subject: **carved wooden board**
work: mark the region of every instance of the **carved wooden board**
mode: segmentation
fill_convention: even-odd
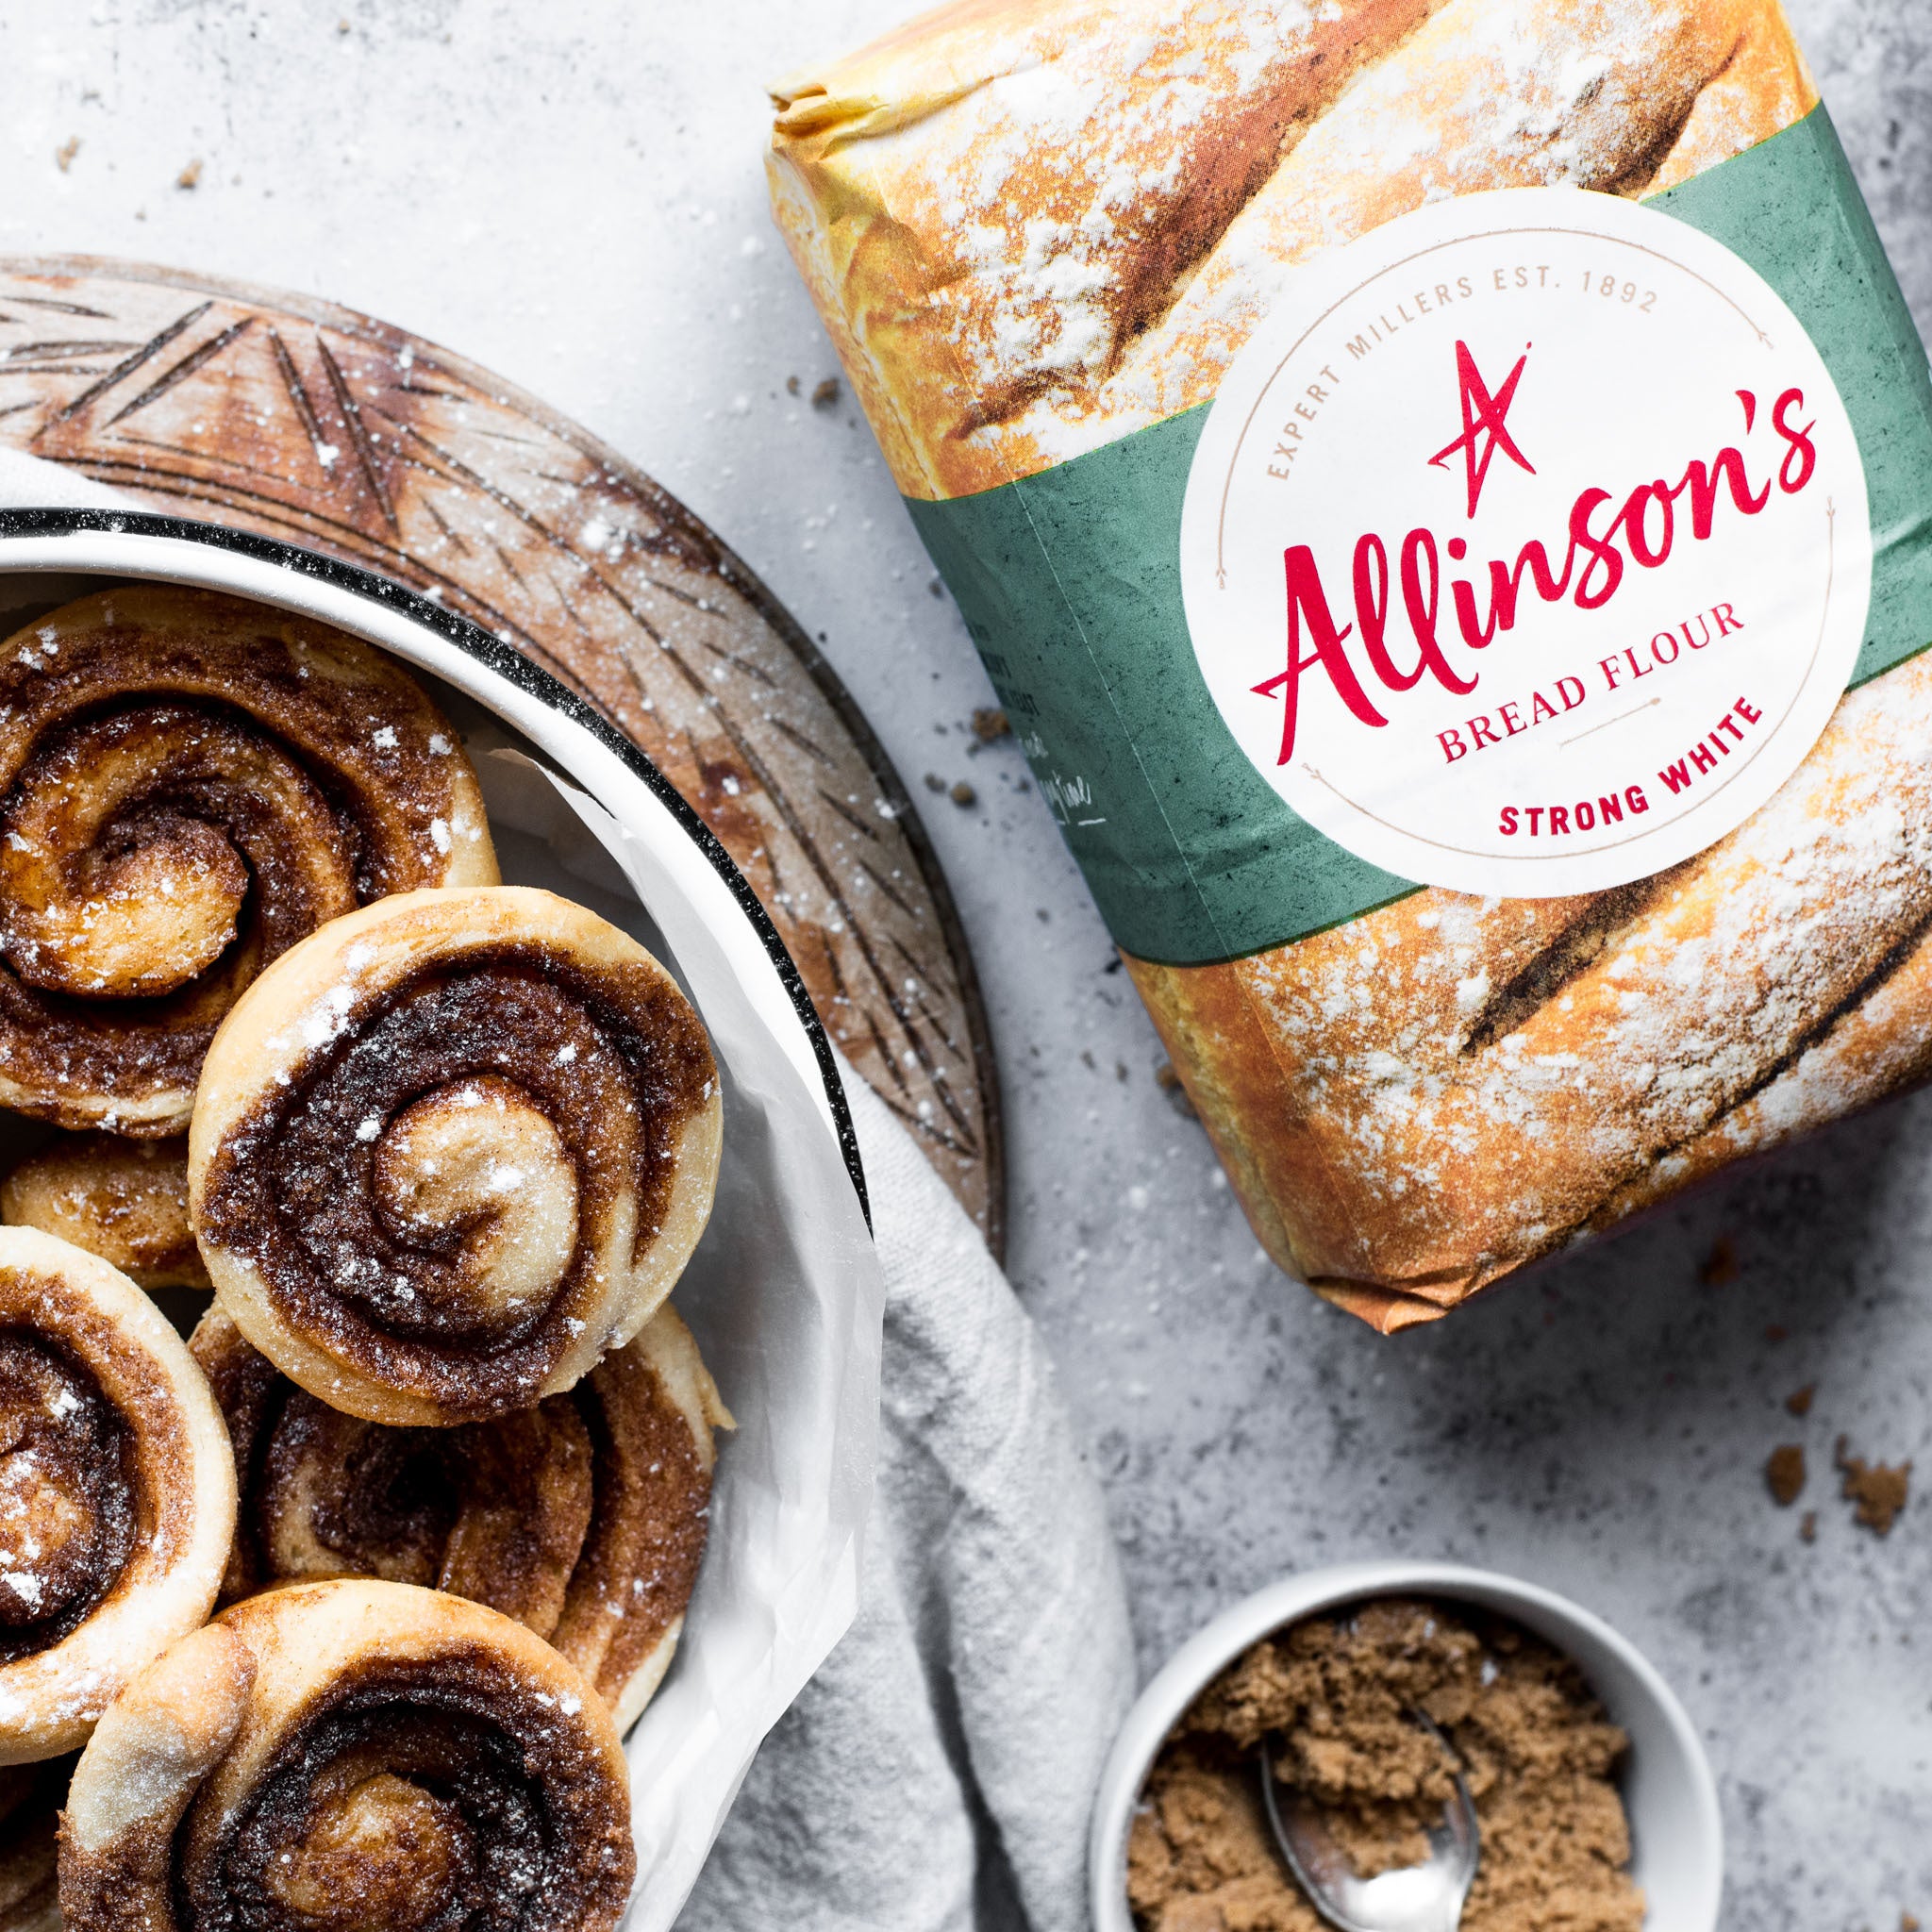
[[[107,259],[0,258],[0,441],[78,470],[168,511],[269,534],[385,573],[492,629],[583,694],[637,741],[715,830],[775,921],[835,1041],[907,1125],[999,1252],[1005,1182],[996,1088],[976,982],[948,891],[908,799],[860,714],[801,629],[724,544],[658,485],[584,431],[476,366],[389,325],[317,302]]]

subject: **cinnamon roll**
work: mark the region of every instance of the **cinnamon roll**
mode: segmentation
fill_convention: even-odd
[[[505,1415],[573,1387],[604,1354],[627,1342],[669,1292],[707,1224],[721,1149],[722,1092],[703,1025],[670,976],[634,939],[583,908],[541,891],[508,887],[402,894],[333,923],[275,961],[240,1001],[208,1053],[190,1134],[191,1217],[218,1297],[247,1339],[292,1380],[329,1406],[374,1422],[437,1426]]]
[[[186,1128],[198,1068],[217,1024],[261,967],[325,921],[384,894],[438,885],[491,882],[498,875],[475,779],[449,724],[405,672],[364,642],[317,624],[212,592],[142,584],[97,593],[36,621],[0,645],[0,1104],[65,1126],[163,1137]]]
[[[731,1423],[687,1326],[666,1303],[626,1346],[610,1354],[570,1391],[522,1413],[449,1429],[393,1428],[340,1413],[293,1385],[250,1344],[222,1308],[210,1308],[190,1341],[229,1424],[242,1502],[223,1596],[237,1600],[275,1584],[355,1574],[436,1587],[491,1606],[552,1642],[597,1690],[625,1730],[647,1703],[671,1661],[703,1552],[715,1449],[712,1429]]]
[[[200,1624],[212,1607],[234,1531],[236,1498],[233,1461],[221,1414],[186,1345],[144,1294],[105,1261],[33,1228],[0,1228],[0,1765],[44,1759],[80,1744],[119,1688],[173,1639]]]
[[[184,1932],[298,1925],[325,1932],[608,1932],[622,1914],[635,1870],[625,1762],[609,1715],[570,1664],[515,1622],[460,1598],[383,1581],[340,1581],[277,1590],[242,1604],[169,1649],[135,1680],[104,1718],[74,1774],[59,1848],[59,1903],[68,1932]]]
[[[138,1141],[98,1133],[62,1137],[18,1165],[0,1186],[0,1223],[41,1228],[109,1262],[144,1290],[172,1287],[208,1289],[210,1284],[189,1225],[185,1135],[163,1141]]]

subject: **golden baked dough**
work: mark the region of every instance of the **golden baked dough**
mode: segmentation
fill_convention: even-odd
[[[232,1601],[282,1582],[359,1574],[436,1587],[491,1606],[550,1641],[597,1689],[625,1730],[647,1704],[673,1656],[704,1547],[715,1449],[712,1429],[731,1423],[688,1329],[667,1303],[626,1346],[608,1355],[574,1390],[521,1413],[454,1429],[396,1429],[339,1413],[295,1387],[248,1343],[219,1307],[206,1314],[190,1343],[228,1422],[242,1502],[223,1596]]]
[[[1649,194],[1660,193],[1725,160],[1802,119],[1818,104],[1818,93],[1801,51],[1790,35],[1780,0],[1753,0],[1743,10],[1739,40],[1727,62],[1701,92],[1674,142],[1642,192]]]
[[[100,592],[35,621],[0,645],[0,1104],[65,1126],[163,1137],[185,1130],[200,1062],[219,1021],[263,965],[327,920],[383,894],[430,886],[493,882],[498,874],[475,780],[452,729],[408,675],[375,649],[337,630],[241,599],[169,586],[135,585]]]
[[[212,1607],[235,1526],[235,1481],[225,1428],[204,1377],[178,1336],[142,1292],[106,1262],[32,1228],[0,1228],[0,1765],[48,1758],[81,1744],[122,1685],[175,1638],[199,1625]]]
[[[1641,193],[1706,86],[1727,68],[1743,34],[1745,0],[1451,0],[1316,125],[1245,207],[1160,323],[1136,344],[1096,410],[1110,437],[1211,400],[1234,358],[1279,296],[1286,275],[1297,262],[1343,244],[1438,197],[1506,188],[1567,185],[1610,192]]]
[[[243,995],[208,1051],[190,1137],[191,1219],[219,1299],[251,1343],[320,1401],[373,1422],[438,1426],[508,1414],[565,1390],[640,1328],[674,1287],[710,1214],[721,1146],[723,1095],[703,1025],[671,977],[634,939],[580,907],[541,891],[505,887],[404,893],[336,921],[278,959]]]
[[[621,1917],[635,1871],[626,1767],[612,1720],[575,1669],[519,1624],[460,1598],[386,1582],[346,1581],[287,1588],[244,1602],[163,1653],[115,1703],[84,1753],[72,1781],[59,1850],[59,1903],[68,1932],[175,1932],[214,1924],[299,1925],[324,1932],[491,1925],[522,1932],[609,1932]]]
[[[210,1288],[189,1222],[185,1136],[160,1141],[134,1141],[109,1134],[63,1136],[19,1164],[0,1186],[0,1222],[36,1227],[104,1258],[145,1290],[172,1287]]]
[[[1932,975],[1918,941],[1932,909],[1932,661],[1921,656],[1848,695],[1799,772],[1745,824],[1683,866],[1618,891],[1565,900],[1491,902],[1432,889],[1292,946],[1213,967],[1128,965],[1271,1253],[1326,1295],[1387,1329],[1429,1318],[1491,1280],[1701,1173],[1792,1132],[1809,1092],[1813,1114],[1840,1114],[1922,1057],[1926,1008],[1909,1004]],[[1890,1043],[1878,1076],[1865,1070],[1875,1038]],[[1915,936],[1905,968],[1898,971],[1899,934]]]
[[[1224,0],[1141,0],[1026,7],[964,2],[941,8],[857,54],[781,81],[769,170],[776,217],[905,494],[929,499],[966,494],[1025,476],[1208,400],[1295,264],[1438,197],[1506,187],[1567,184],[1632,195],[1652,192],[1779,132],[1817,102],[1775,0],[1342,0],[1324,8]]]
[[[599,1463],[591,1526],[572,1575],[551,1642],[592,1682],[609,1704],[620,1731],[628,1729],[652,1697],[673,1660],[704,1548],[716,1452],[714,1429],[735,1427],[688,1327],[667,1304],[625,1349],[608,1357],[586,1379],[586,1412]]]
[[[817,268],[860,356],[852,375],[876,421],[902,425],[909,494],[956,494],[1015,475],[1003,435],[969,436],[976,424],[1003,425],[1034,400],[1089,399],[1289,148],[1366,63],[1386,53],[1443,0],[1350,0],[1323,9],[1224,0],[1063,0],[1042,7],[969,5],[942,9],[850,59],[780,84],[774,174],[792,244]]]

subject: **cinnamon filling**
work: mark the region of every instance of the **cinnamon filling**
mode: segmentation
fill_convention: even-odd
[[[341,1415],[287,1384],[286,1405],[267,1437],[243,1508],[266,1574],[276,1580],[358,1574],[441,1589],[490,1605],[547,1638],[555,1628],[592,1517],[593,1470],[590,1437],[569,1395],[552,1398],[536,1410],[454,1430],[393,1428]]]
[[[294,1387],[221,1318],[210,1318],[192,1344],[225,1414],[236,1451],[241,1504],[236,1550],[222,1596],[228,1603],[276,1583],[358,1574],[444,1590],[498,1609],[549,1641],[612,1700],[687,1607],[705,1548],[709,1481],[682,1414],[658,1389],[654,1373],[626,1350],[608,1358],[575,1389],[518,1415],[451,1428],[391,1427],[342,1415]]]
[[[282,1932],[292,1917],[321,1932],[540,1932],[590,1920],[600,1906],[613,1916],[628,1884],[627,1824],[602,1762],[545,1696],[542,1701],[481,1653],[402,1665],[375,1660],[353,1669],[265,1766],[249,1798],[225,1818],[190,1811],[177,1883],[177,1916],[193,1932]]]
[[[130,1473],[133,1452],[125,1425],[89,1370],[55,1343],[17,1327],[0,1331],[0,1665],[39,1654],[71,1635],[112,1590],[134,1552],[139,1510]]]
[[[538,1387],[580,1329],[600,1291],[598,1254],[614,1236],[635,1259],[657,1233],[675,1180],[675,1151],[688,1121],[705,1105],[715,1072],[702,1030],[678,993],[643,969],[585,973],[551,947],[525,942],[477,947],[329,1020],[337,1038],[320,1044],[305,1068],[232,1131],[210,1163],[202,1204],[202,1238],[250,1258],[290,1324],[371,1373],[454,1406],[506,1389]]]
[[[92,1104],[93,1095],[119,1096],[130,1102],[156,1091],[191,1091],[217,1026],[256,972],[258,959],[244,941],[201,979],[175,993],[150,1000],[94,998],[80,1000],[29,987],[0,962],[0,1055],[19,1094],[9,1104],[72,1128],[84,1128],[106,1119],[132,1135],[146,1131],[137,1121],[117,1122]],[[169,1122],[165,1131],[178,1132],[180,1124]]]
[[[499,1609],[547,1639],[553,1635],[563,1611],[570,1582],[591,1528],[596,1475],[589,1433],[578,1411],[573,1395],[551,1398],[539,1409],[468,1427],[459,1449],[463,1499],[445,1550],[439,1587]]]
[[[354,1932],[412,1932],[442,1913],[452,1894],[474,1887],[476,1874],[475,1843],[460,1807],[431,1790],[384,1771],[355,1783],[352,1762],[332,1767],[301,1843],[267,1874],[267,1888],[274,1896],[308,1924]]]
[[[460,1497],[442,1430],[389,1428],[337,1412],[277,1377],[285,1404],[268,1434],[243,1504],[243,1519],[265,1579],[281,1580],[358,1574],[429,1588],[437,1584],[446,1546],[460,1509]]]
[[[575,1244],[579,1208],[575,1171],[561,1138],[546,1113],[514,1081],[492,1074],[449,1083],[408,1104],[375,1141],[373,1179],[377,1217],[395,1241],[445,1253],[459,1242],[466,1265],[459,1277],[429,1281],[427,1290],[452,1298],[437,1311],[462,1327],[488,1326],[555,1292]]]
[[[353,842],[304,770],[247,719],[199,707],[150,703],[75,724],[35,747],[0,808],[0,931],[7,958],[25,981],[44,991],[78,996],[145,996],[173,992],[208,971],[237,939],[253,879],[262,963],[356,903]]]
[[[128,1096],[192,1086],[217,1025],[267,961],[356,904],[353,822],[341,820],[308,775],[248,721],[207,707],[166,704],[133,707],[75,725],[34,749],[0,807],[0,1026],[9,1076],[52,1117],[76,1126],[93,1118],[60,1096]]]
[[[657,1388],[654,1375],[627,1351],[606,1358],[574,1393],[591,1437],[596,1469],[595,1506],[583,1557],[572,1578],[569,1602],[550,1641],[609,1698],[615,1698],[685,1610],[694,1588],[707,1540],[710,1477],[700,1462],[687,1424]]]
[[[297,620],[265,632],[258,608],[212,594],[145,588],[88,600],[22,631],[0,657],[0,1063],[9,1105],[75,1127],[103,1124],[140,1134],[177,1131],[213,1030],[263,966],[324,923],[380,894],[441,882],[458,829],[454,801],[468,767],[420,690],[364,645]],[[179,1095],[178,1119],[116,1118]]]

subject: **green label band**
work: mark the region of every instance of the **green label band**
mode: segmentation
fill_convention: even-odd
[[[969,498],[907,504],[923,539],[956,597],[1047,798],[1116,940],[1130,954],[1169,964],[1203,964],[1256,953],[1347,921],[1418,889],[1324,838],[1278,797],[1229,735],[1201,677],[1183,613],[1177,541],[1191,459],[1208,410],[1206,405],[1045,472]],[[1853,682],[1864,682],[1924,648],[1932,635],[1932,373],[1833,125],[1823,107],[1786,131],[1648,204],[1724,242],[1774,287],[1809,332],[1847,406],[1868,477],[1874,554],[1871,617]]]

